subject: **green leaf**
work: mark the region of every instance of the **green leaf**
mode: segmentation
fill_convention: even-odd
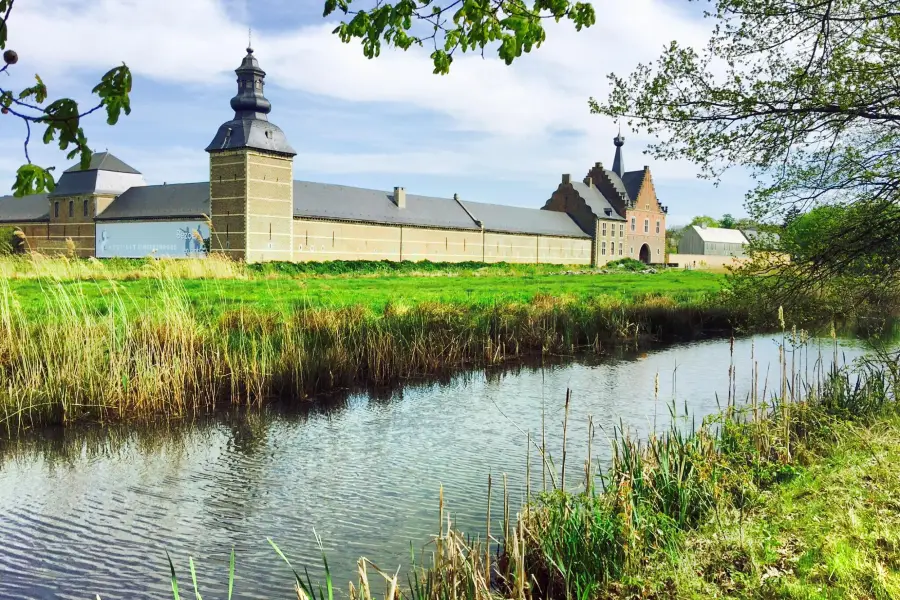
[[[194,563],[192,557],[189,557],[189,564],[192,581],[193,586],[196,598],[196,600],[202,600],[198,587],[195,568]]]
[[[15,196],[20,197],[48,192],[52,192],[55,188],[55,181],[50,171],[54,170],[54,166],[46,169],[30,163],[19,167],[17,171],[16,179],[12,187]]]
[[[129,95],[132,89],[132,75],[129,68],[125,64],[110,70],[101,78],[101,82],[91,90],[101,98],[101,104],[106,108],[108,125],[115,125],[123,111],[127,116],[131,112]]]
[[[33,96],[37,104],[41,104],[47,99],[47,89],[39,75],[35,74],[35,77],[37,84],[22,91],[19,95],[20,100]]]
[[[235,561],[235,555],[234,548],[232,548],[230,559],[229,569],[228,590],[228,595],[227,600],[232,600],[233,589],[234,585]]]
[[[171,582],[173,593],[174,600],[180,600],[180,597],[178,589],[177,579],[175,571],[174,566],[168,553],[166,550],[167,559],[170,567],[171,577]]]

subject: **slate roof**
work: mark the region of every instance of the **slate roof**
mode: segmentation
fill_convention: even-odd
[[[504,205],[481,203],[464,201],[463,203],[475,219],[480,220],[486,230],[496,232],[521,233],[589,238],[568,214],[561,212]]]
[[[74,165],[64,171],[50,197],[96,194],[117,194],[134,184],[136,178],[131,176],[138,176],[142,174],[108,152],[93,153],[89,168],[82,170],[79,164]]]
[[[620,177],[614,172],[610,170],[603,168],[617,193],[624,196],[626,200],[631,198],[628,193],[627,189],[624,183]]]
[[[387,224],[479,230],[478,219],[488,231],[562,236],[585,238],[589,237],[568,214],[554,211],[474,202],[458,202],[453,199],[407,194],[406,207],[401,209],[396,206],[391,192],[312,182],[294,181],[294,216]],[[209,184],[204,182],[133,187],[122,194],[98,217],[97,221],[199,218],[210,213]],[[585,184],[578,184],[594,210],[604,217],[603,208],[612,208],[595,188],[589,193]],[[43,197],[43,219],[47,218],[46,197]],[[623,220],[613,209],[611,218]],[[0,203],[0,219],[6,213]]]
[[[207,153],[230,149],[251,148],[274,152],[293,156],[297,154],[287,141],[286,136],[280,128],[266,120],[255,118],[245,118],[229,121],[221,125],[215,136],[206,149]]]
[[[37,194],[22,197],[6,196],[0,197],[0,223],[5,222],[42,222],[49,221],[49,203],[47,194]]]
[[[704,242],[746,244],[747,240],[741,232],[735,229],[715,228],[709,227],[705,228],[695,225],[691,227],[693,228]]]
[[[645,174],[644,169],[639,171],[635,171],[625,172],[622,178],[623,184],[631,200],[636,201],[643,182]]]
[[[102,153],[93,153],[89,167],[83,171],[93,171],[100,170],[124,173],[133,174],[142,174],[107,151]],[[75,164],[63,172],[70,173],[82,171],[79,164]]]
[[[182,218],[199,218],[210,213],[209,182],[198,182],[134,187],[124,192],[116,199],[98,216],[96,220],[121,220],[140,219],[144,220]]]
[[[572,185],[575,190],[591,209],[597,217],[605,219],[621,220],[625,220],[623,216],[619,215],[615,209],[603,195],[595,186],[588,186],[582,182],[573,181]],[[606,214],[606,209],[610,209],[610,215]],[[614,173],[610,172],[611,175],[618,178]]]
[[[393,201],[393,192],[389,192],[330,184],[294,181],[294,216],[389,224],[396,224],[476,230],[480,229],[462,207],[453,199],[430,197],[411,194],[406,194],[406,207],[400,210]]]

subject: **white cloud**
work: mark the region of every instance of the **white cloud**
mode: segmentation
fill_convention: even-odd
[[[447,150],[440,139],[433,140],[433,148],[419,152],[318,152],[295,143],[303,135],[278,118],[277,105],[272,116],[301,151],[304,169],[326,173],[393,172],[467,176],[477,174],[555,184],[561,171],[580,177],[594,161],[611,162],[615,124],[588,113],[587,97],[605,97],[608,72],[627,73],[639,62],[652,61],[670,39],[701,45],[708,37],[708,23],[685,17],[664,0],[605,1],[597,6],[598,24],[577,34],[569,23],[548,23],[546,44],[507,67],[492,52],[486,60],[475,54],[457,56],[449,76],[434,76],[427,48],[403,52],[384,49],[379,59],[366,60],[358,43],[343,44],[331,32],[335,23],[316,22],[296,29],[274,33],[255,30],[253,44],[271,85],[360,104],[360,111],[375,103],[390,103],[440,115],[457,131],[477,133],[471,141]],[[247,29],[233,17],[244,10],[241,0],[156,0],[99,0],[88,4],[80,0],[31,0],[17,4],[10,39],[29,71],[57,77],[88,70],[93,78],[123,60],[137,74],[169,83],[223,87],[232,77],[246,43]],[[633,169],[650,163],[657,186],[664,187],[666,180],[693,178],[697,170],[685,163],[658,163],[640,154],[641,140],[628,139],[626,165]],[[206,155],[200,147],[162,165],[149,151],[138,168],[149,175],[157,168],[169,179],[198,173]],[[578,132],[561,138],[553,135],[557,131]],[[255,1],[253,10],[264,10],[261,0]]]

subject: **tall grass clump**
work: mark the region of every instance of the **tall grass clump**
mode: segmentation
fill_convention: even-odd
[[[497,364],[527,354],[571,354],[582,351],[602,352],[608,345],[688,336],[715,328],[729,331],[736,317],[728,309],[699,302],[680,305],[664,298],[650,298],[638,303],[602,297],[587,300],[538,294],[529,301],[390,303],[380,311],[358,305],[340,308],[306,307],[266,310],[247,306],[210,313],[188,295],[181,278],[161,270],[152,279],[155,305],[148,308],[113,284],[102,288],[101,302],[89,297],[89,287],[68,285],[52,278],[39,280],[42,303],[25,308],[7,279],[0,279],[0,425],[9,433],[20,428],[74,421],[186,416],[228,405],[256,405],[275,398],[295,399],[337,388],[368,384],[385,385],[404,379],[444,373],[461,367]],[[228,298],[209,297],[227,307]],[[56,260],[54,270],[67,265]],[[143,267],[156,270],[154,262]]]
[[[352,600],[382,598],[371,578],[385,585],[384,600],[484,600],[502,598],[521,600],[556,600],[651,597],[675,597],[674,582],[666,580],[661,591],[648,589],[641,577],[654,560],[677,560],[686,534],[708,524],[721,529],[726,515],[742,521],[746,510],[765,501],[767,489],[792,478],[819,455],[833,449],[852,422],[865,422],[896,413],[900,382],[897,354],[877,354],[851,366],[839,366],[836,339],[833,357],[818,355],[803,369],[801,365],[808,340],[802,332],[785,333],[783,342],[792,346],[780,355],[781,382],[770,387],[768,379],[761,380],[754,360],[751,392],[739,401],[730,389],[724,409],[697,425],[674,413],[666,430],[640,441],[619,425],[612,437],[612,461],[594,477],[589,448],[581,489],[565,486],[565,439],[568,418],[564,420],[561,470],[536,442],[544,483],[513,515],[504,476],[503,513],[490,515],[491,481],[489,477],[487,530],[484,539],[468,537],[453,527],[440,494],[439,521],[427,560],[412,564],[405,587],[398,582],[399,571],[386,574],[364,557],[358,563],[358,583],[348,588]],[[326,587],[315,589],[307,574],[304,579],[295,570],[297,596],[301,600],[334,600],[335,589],[326,560]],[[526,468],[526,490],[532,490],[530,459]],[[290,562],[273,543],[279,557]]]

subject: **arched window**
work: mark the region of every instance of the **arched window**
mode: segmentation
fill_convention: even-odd
[[[606,246],[606,242],[604,241],[602,242],[601,243],[601,255],[605,256],[607,251]]]
[[[89,202],[86,198],[83,202],[83,216],[86,217],[88,216],[89,206]]]
[[[74,215],[74,201],[70,199],[69,203],[69,207],[68,214],[70,218],[75,216]]]
[[[55,202],[54,203],[54,218],[58,218],[59,216],[59,202],[57,201]]]

